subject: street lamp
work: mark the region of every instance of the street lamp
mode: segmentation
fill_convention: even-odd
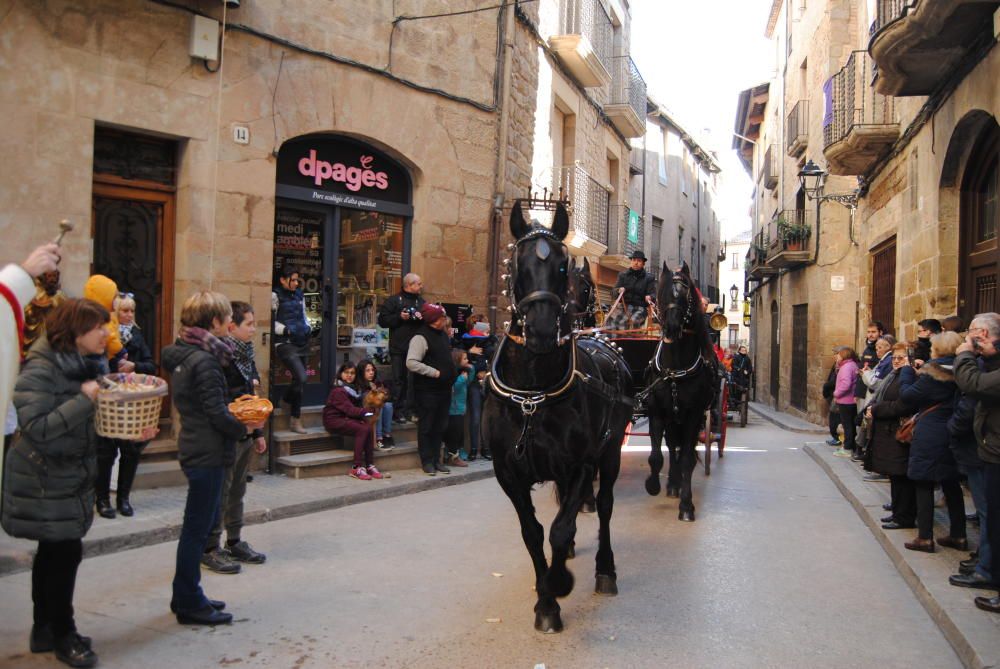
[[[731,298],[731,302],[735,308],[737,301],[739,292],[739,288],[735,283],[729,288],[729,293]]]
[[[798,174],[799,179],[802,189],[809,198],[817,201],[817,210],[823,201],[835,201],[847,207],[853,211],[858,207],[858,190],[844,194],[824,194],[824,187],[828,173],[809,159]]]

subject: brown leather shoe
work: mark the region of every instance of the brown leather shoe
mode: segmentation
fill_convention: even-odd
[[[935,544],[933,539],[922,539],[918,537],[912,541],[903,543],[905,548],[911,550],[931,553],[935,553]]]
[[[941,537],[937,538],[937,544],[942,546],[964,551],[968,551],[968,541],[966,537],[956,538],[949,536],[945,537]]]
[[[988,597],[981,596],[979,597],[975,597],[974,602],[976,607],[989,612],[1000,613],[1000,596]]]

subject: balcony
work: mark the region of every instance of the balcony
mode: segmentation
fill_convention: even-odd
[[[772,190],[778,186],[778,173],[779,159],[774,145],[769,145],[765,153],[761,168],[760,180],[765,188]]]
[[[630,176],[634,176],[643,174],[645,170],[644,162],[645,158],[645,152],[642,148],[632,147],[629,154],[629,172]]]
[[[570,216],[571,228],[565,240],[571,254],[599,256],[606,252],[608,244],[608,216],[610,195],[608,189],[593,178],[577,164],[558,168],[553,171],[552,192],[559,193],[570,202]]]
[[[868,50],[877,67],[875,89],[882,94],[900,97],[928,95],[941,85],[968,52],[993,37],[993,16],[1000,2],[991,0],[876,0],[876,17],[871,27]]]
[[[812,237],[815,232],[814,228],[815,214],[814,210],[785,210],[778,212],[771,224],[776,233],[774,239],[768,251],[767,264],[778,269],[795,267],[813,260],[814,241]]]
[[[824,152],[830,173],[836,175],[859,175],[864,173],[882,156],[886,153],[899,137],[899,124],[896,116],[893,98],[878,93],[871,87],[872,67],[868,54],[863,51],[854,51],[843,68],[832,77],[825,88],[827,95],[831,97],[827,107],[833,111],[824,121]]]
[[[627,138],[642,137],[645,132],[646,108],[646,84],[630,56],[621,56],[612,59],[612,82],[609,92],[608,102],[604,107],[604,111],[618,130]]]
[[[610,207],[609,222],[609,238],[606,254],[599,259],[602,266],[618,269],[627,269],[629,265],[629,256],[636,250],[644,250],[644,222],[639,213],[623,205],[614,205]],[[651,268],[650,271],[657,272],[660,268]]]
[[[786,153],[791,157],[801,156],[808,144],[808,100],[799,100],[792,108],[786,119]]]
[[[565,0],[561,3],[560,26],[560,33],[549,38],[549,45],[574,78],[584,87],[598,87],[608,85],[611,81],[611,55],[613,36],[613,28],[611,20],[599,0]]]
[[[758,281],[767,276],[777,275],[779,269],[768,264],[768,252],[770,244],[766,231],[762,230],[756,234],[747,255],[747,264],[746,273],[749,279]]]

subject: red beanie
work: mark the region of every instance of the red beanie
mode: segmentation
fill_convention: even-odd
[[[431,303],[426,303],[420,307],[420,312],[422,319],[426,324],[431,325],[446,316],[445,309],[439,305]]]

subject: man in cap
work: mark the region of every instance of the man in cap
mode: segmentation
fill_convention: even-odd
[[[648,305],[653,305],[656,292],[656,279],[644,270],[647,259],[642,250],[635,250],[630,257],[630,268],[618,274],[614,290],[615,296],[622,295],[619,306],[612,315],[610,324],[613,329],[626,329],[643,327],[646,319]]]
[[[451,471],[441,461],[440,454],[443,436],[448,422],[453,384],[457,375],[457,370],[452,357],[450,341],[446,328],[448,322],[444,308],[437,304],[425,303],[420,308],[420,324],[410,340],[406,357],[406,369],[413,374],[414,401],[418,419],[418,451],[424,473],[431,476],[437,473],[447,474]]]

